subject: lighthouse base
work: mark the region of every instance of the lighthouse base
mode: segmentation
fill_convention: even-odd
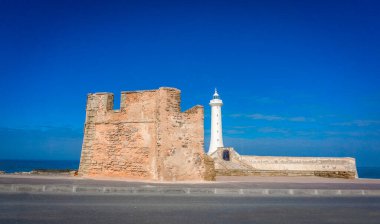
[[[210,155],[214,159],[216,175],[219,176],[315,176],[333,178],[345,178],[349,179],[358,178],[357,173],[355,159],[351,158],[323,157],[286,157],[264,156],[254,156],[240,155],[232,147],[224,147],[219,149]]]

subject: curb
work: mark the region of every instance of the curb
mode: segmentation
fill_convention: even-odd
[[[200,196],[204,195],[211,196],[260,196],[279,197],[283,196],[292,197],[328,197],[337,196],[341,197],[362,196],[380,196],[380,190],[358,190],[346,189],[342,190],[336,189],[253,189],[221,188],[197,188],[175,187],[103,187],[89,186],[67,185],[41,185],[19,184],[0,184],[0,192],[17,193],[53,193],[57,194],[61,193],[72,194],[95,194],[114,195],[112,194],[121,195],[140,195],[144,194],[161,195],[183,195]]]

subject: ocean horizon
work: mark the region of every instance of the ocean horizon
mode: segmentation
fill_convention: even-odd
[[[78,170],[79,166],[79,160],[12,160],[8,159],[10,160],[0,160],[0,171],[4,171],[5,173],[28,172],[35,170]]]
[[[78,160],[18,160],[4,159],[0,161],[0,171],[7,173],[26,172],[30,172],[34,170],[78,170],[80,161]],[[357,167],[359,178],[380,179],[380,167],[365,167],[359,166]]]

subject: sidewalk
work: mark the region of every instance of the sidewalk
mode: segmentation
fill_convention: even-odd
[[[312,177],[218,177],[216,182],[159,182],[132,180],[119,180],[89,179],[78,177],[56,176],[8,175],[0,175],[0,192],[21,192],[44,193],[94,194],[122,194],[126,195],[135,194],[169,194],[203,195],[256,196],[361,196],[380,196],[380,179],[336,179]]]

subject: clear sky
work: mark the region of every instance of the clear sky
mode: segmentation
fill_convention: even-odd
[[[197,104],[205,105],[205,146],[208,150],[210,123],[210,110],[208,103],[216,86],[223,101],[223,118],[225,145],[235,147],[240,154],[272,155],[281,156],[345,156],[356,157],[359,166],[380,166],[380,4],[378,0],[339,1],[335,0],[299,1],[237,1],[109,1],[80,1],[0,0],[0,159],[79,159],[83,134],[86,94],[90,92],[114,92],[119,106],[121,90],[154,89],[164,85],[182,89],[182,109],[185,110]]]

